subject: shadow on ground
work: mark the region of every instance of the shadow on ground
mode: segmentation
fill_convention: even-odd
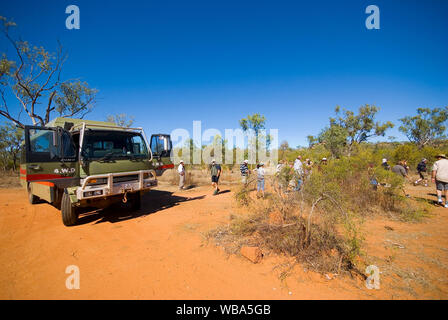
[[[87,224],[95,221],[95,224],[106,222],[115,223],[146,216],[155,213],[159,212],[177,205],[182,202],[203,199],[205,195],[194,197],[188,197],[173,195],[173,192],[157,190],[152,190],[142,196],[141,203],[141,209],[134,211],[130,210],[129,206],[121,203],[121,202],[104,209],[100,209],[80,213],[77,225]]]
[[[420,202],[430,204],[428,205],[440,206],[440,205],[437,201],[437,195],[438,194],[429,192],[429,193],[425,194],[430,197],[432,198],[430,198],[419,196],[413,196],[414,199]]]

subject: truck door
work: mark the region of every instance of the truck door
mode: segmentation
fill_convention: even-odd
[[[153,155],[153,163],[156,173],[158,176],[162,175],[165,170],[174,168],[174,164],[171,161],[172,141],[171,143],[170,135],[164,134],[152,134],[150,142],[151,151]]]
[[[77,154],[76,149],[69,132],[59,127],[55,128],[29,126],[25,126],[25,165],[23,169],[21,166],[21,179],[26,181],[28,187],[28,191],[33,195],[52,203],[57,202],[59,194],[57,192],[58,189],[62,189],[76,184],[78,167],[77,164]]]

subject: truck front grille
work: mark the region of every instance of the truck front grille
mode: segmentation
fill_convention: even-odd
[[[139,176],[137,175],[125,175],[127,176],[123,176],[113,177],[113,183],[127,182],[132,181],[137,181],[139,180]]]

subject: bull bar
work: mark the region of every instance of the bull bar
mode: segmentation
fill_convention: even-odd
[[[93,175],[87,177],[83,179],[80,187],[76,191],[77,199],[79,200],[99,198],[122,194],[125,195],[129,192],[135,192],[149,189],[157,185],[156,173],[155,170],[139,170],[141,171],[124,172]],[[114,177],[131,176],[134,175],[138,175],[138,180],[134,180],[114,183]],[[94,185],[89,185],[89,182],[95,179],[107,179],[106,184]],[[145,174],[147,174],[148,178],[144,178]]]

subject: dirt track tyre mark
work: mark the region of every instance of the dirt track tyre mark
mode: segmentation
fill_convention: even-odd
[[[78,214],[77,210],[72,204],[69,197],[68,193],[64,192],[62,196],[61,207],[61,212],[63,224],[66,226],[70,226],[75,225],[78,219]]]

